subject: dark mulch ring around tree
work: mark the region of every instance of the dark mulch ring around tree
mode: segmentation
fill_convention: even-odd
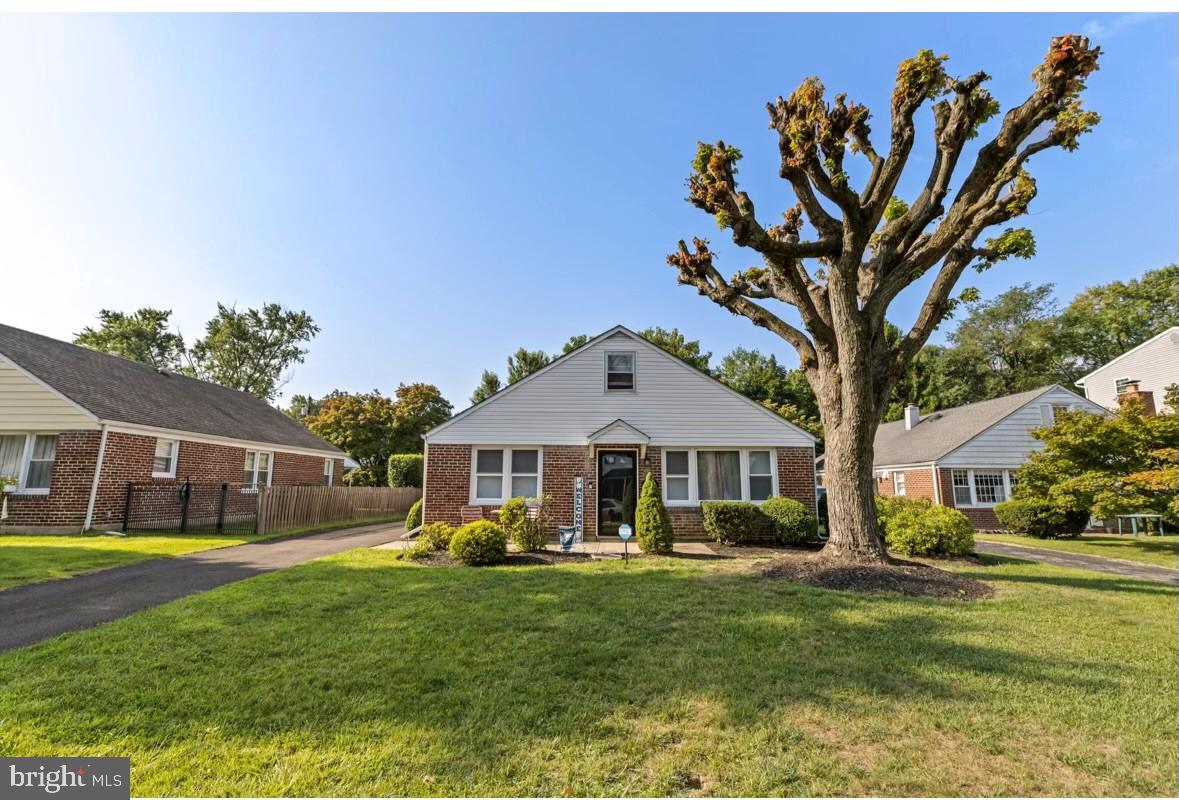
[[[991,596],[995,590],[987,584],[925,563],[895,559],[886,564],[844,564],[813,553],[796,552],[754,565],[754,573],[766,578],[790,580],[821,588],[865,593],[894,592],[910,596],[973,601]]]
[[[561,553],[549,551],[539,551],[537,552],[509,552],[506,556],[505,560],[496,566],[526,566],[567,564],[593,560],[589,553]],[[462,562],[452,558],[447,551],[436,551],[412,560],[410,563],[434,567],[448,567],[463,566]]]

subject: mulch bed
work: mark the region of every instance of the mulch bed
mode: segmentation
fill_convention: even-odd
[[[505,561],[496,566],[526,566],[566,564],[593,560],[588,553],[559,553],[548,551],[526,553],[508,552]],[[454,559],[445,551],[437,551],[408,562],[425,566],[438,567],[449,567],[462,566],[462,563]]]
[[[895,592],[910,596],[973,601],[993,595],[993,588],[985,583],[927,564],[895,559],[891,564],[841,564],[810,553],[786,554],[754,566],[755,573],[766,578],[790,580],[821,588],[866,593]]]

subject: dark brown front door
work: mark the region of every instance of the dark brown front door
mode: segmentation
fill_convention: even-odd
[[[620,525],[625,522],[633,528],[637,493],[637,473],[636,454],[632,451],[606,451],[598,452],[598,536],[617,536]]]

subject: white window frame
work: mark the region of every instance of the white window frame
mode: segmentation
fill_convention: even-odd
[[[777,460],[777,449],[773,447],[735,447],[718,445],[716,446],[692,447],[670,446],[661,448],[660,484],[661,494],[665,506],[678,507],[698,507],[701,503],[699,496],[697,461],[697,453],[703,451],[735,451],[739,453],[741,495],[739,501],[760,505],[765,500],[750,500],[750,483],[749,456],[750,452],[768,452],[770,457],[771,497],[780,496]],[[688,452],[689,500],[669,500],[666,489],[667,452]]]
[[[171,479],[175,478],[180,444],[179,440],[162,438],[157,438],[155,446],[156,451],[153,455],[153,466],[152,477],[156,478]],[[157,455],[160,445],[165,443],[171,444],[172,448],[170,456],[170,469],[167,471],[155,471],[154,459],[159,455]]]
[[[17,485],[12,493],[20,495],[47,495],[51,492],[49,487],[41,488],[26,488],[29,470],[32,460],[32,456],[35,438],[39,436],[45,436],[60,437],[60,432],[52,431],[38,431],[34,432],[14,431],[1,431],[0,435],[7,436],[24,436],[25,440],[17,468],[17,475],[7,477],[16,477]],[[55,447],[54,470],[56,467],[56,445]]]
[[[535,474],[537,486],[535,497],[543,494],[544,448],[539,445],[518,445],[514,446],[502,445],[478,445],[472,447],[471,456],[469,491],[469,505],[488,506],[502,505],[511,498],[511,483],[513,475],[517,477],[532,477],[534,473],[512,473],[512,451],[535,451],[537,455],[537,470]],[[496,473],[477,473],[478,455],[479,451],[501,451],[503,455],[500,496],[496,498],[477,498],[477,477],[488,477]]]
[[[892,472],[893,492],[894,496],[906,496],[906,492],[905,471],[901,470],[896,470]]]
[[[1000,503],[1012,498],[1012,475],[1016,470],[1007,468],[995,467],[979,467],[977,468],[952,468],[950,485],[956,508],[993,508]],[[1002,489],[1005,497],[995,502],[982,502],[978,500],[975,482],[975,471],[991,473],[996,472],[1002,474]],[[967,479],[970,492],[970,504],[963,504],[958,502],[957,494],[954,490],[953,476],[954,472],[963,472],[967,473]]]
[[[261,455],[268,455],[268,463],[267,480],[265,484],[268,487],[272,485],[275,464],[274,451],[250,449],[246,449],[244,461],[249,459],[249,454],[254,453],[254,459],[252,477],[252,482],[242,487],[242,492],[256,492],[258,485],[257,481],[259,471],[258,466]],[[243,463],[243,474],[245,469],[245,463]]]
[[[328,458],[324,458],[324,469],[323,476],[326,480],[324,485],[330,488],[333,484],[334,478],[334,459]]]
[[[603,388],[605,393],[633,393],[637,392],[637,352],[632,350],[609,350],[604,353],[603,370]],[[624,355],[630,356],[631,362],[631,388],[610,388],[609,383],[609,361],[611,356]]]

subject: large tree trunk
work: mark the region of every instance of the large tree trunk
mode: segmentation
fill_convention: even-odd
[[[888,557],[879,534],[876,515],[873,458],[874,439],[880,418],[879,406],[880,395],[871,378],[870,356],[863,356],[865,363],[854,369],[848,369],[847,355],[843,355],[843,363],[821,356],[829,365],[816,393],[825,429],[825,481],[827,489],[828,541],[822,552],[824,557],[856,562],[885,562]],[[863,354],[870,351],[861,346],[847,349]]]

